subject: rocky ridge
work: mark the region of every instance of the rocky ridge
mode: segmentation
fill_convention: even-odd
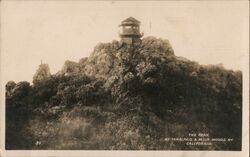
[[[101,43],[96,46],[89,57],[80,59],[79,62],[66,61],[61,71],[49,77],[45,71],[40,74],[45,73],[47,77],[40,77],[38,72],[31,86],[28,82],[8,82],[6,86],[6,100],[7,128],[6,148],[11,149],[75,149],[128,150],[159,150],[208,149],[239,150],[241,143],[241,131],[242,87],[242,73],[238,71],[227,70],[221,66],[211,65],[204,66],[184,58],[175,56],[169,41],[152,37],[142,38],[141,44],[131,45],[121,45],[117,40],[110,43]],[[215,143],[209,146],[197,145],[186,145],[185,143],[167,142],[166,137],[187,137],[188,133],[201,133],[208,133],[212,137],[229,137],[235,139],[231,144]]]

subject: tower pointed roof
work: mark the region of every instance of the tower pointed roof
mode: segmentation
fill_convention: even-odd
[[[140,21],[131,16],[126,19],[121,22],[133,22],[140,23]]]
[[[122,21],[120,26],[133,25],[140,25],[140,21],[134,18],[134,17],[130,17]]]

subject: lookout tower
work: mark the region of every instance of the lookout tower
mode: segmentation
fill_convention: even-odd
[[[140,21],[139,21],[136,19],[132,17],[130,17],[122,21],[120,25],[118,26],[122,28],[120,34],[119,34],[121,38],[121,41],[127,44],[132,44],[136,42],[140,42],[141,41],[140,39],[143,35],[143,33],[140,33]]]

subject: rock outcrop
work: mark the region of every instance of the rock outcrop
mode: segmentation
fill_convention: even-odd
[[[120,45],[118,41],[98,44],[88,58],[84,58],[77,62],[67,61],[60,72],[45,78],[32,85],[26,83],[16,84],[10,81],[6,86],[6,107],[7,123],[6,149],[79,149],[118,150],[181,150],[185,149],[194,150],[199,149],[208,150],[239,150],[241,145],[242,81],[242,73],[238,71],[227,70],[220,66],[213,65],[205,66],[181,57],[176,57],[169,41],[152,37],[145,37],[138,45]],[[212,137],[229,137],[235,140],[229,144],[215,143],[211,145],[188,145],[184,142],[169,142],[164,139],[171,137],[187,137],[189,133],[207,133]]]

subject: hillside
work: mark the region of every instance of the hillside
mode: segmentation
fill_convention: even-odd
[[[80,59],[79,62],[67,61],[60,71],[55,74],[50,74],[48,65],[41,65],[34,77],[32,86],[29,82],[16,82],[11,81],[6,84],[6,149],[85,149],[116,150],[179,150],[183,149],[228,150],[241,150],[241,124],[242,102],[242,73],[238,71],[227,70],[221,66],[211,65],[202,65],[184,58],[175,56],[170,43],[166,40],[150,37],[144,37],[141,43],[132,46],[121,44],[117,41],[110,43],[101,43],[96,46],[89,57]],[[187,137],[188,133],[208,133],[212,137],[229,137],[235,140],[230,143],[214,143],[208,146],[194,145],[188,146],[184,143],[166,142],[166,137]]]

